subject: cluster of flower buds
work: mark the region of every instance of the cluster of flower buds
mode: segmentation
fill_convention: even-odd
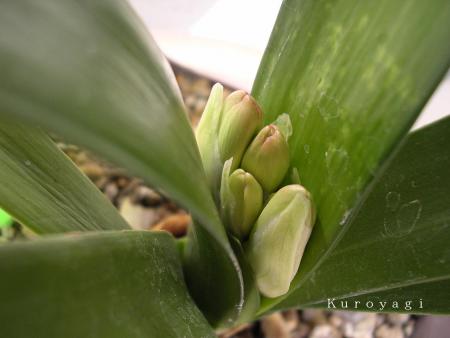
[[[286,293],[298,269],[303,252],[309,238],[315,219],[314,209],[309,192],[299,184],[286,184],[290,165],[289,147],[285,133],[274,123],[263,127],[263,115],[260,107],[252,97],[243,91],[235,91],[224,99],[222,85],[215,84],[196,132],[196,136],[209,185],[216,202],[221,211],[222,219],[230,235],[239,239],[243,245],[248,261],[254,272],[259,291],[267,297],[276,297]]]

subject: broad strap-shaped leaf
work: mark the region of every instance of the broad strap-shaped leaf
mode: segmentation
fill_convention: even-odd
[[[450,4],[447,0],[413,1],[388,0],[372,1],[346,0],[284,0],[252,91],[264,110],[266,123],[272,122],[279,114],[289,113],[294,128],[290,143],[293,166],[297,168],[303,185],[311,192],[317,206],[318,218],[299,271],[290,290],[301,286],[314,271],[335,244],[332,244],[359,205],[364,190],[402,137],[407,131],[434,89],[447,70],[450,62]],[[266,309],[279,300],[264,303]]]
[[[116,0],[110,1],[93,0],[69,1],[46,0],[37,2],[30,0],[4,3],[0,15],[0,44],[1,48],[0,61],[4,70],[0,83],[0,116],[15,119],[54,130],[64,138],[85,146],[114,161],[161,188],[191,210],[211,228],[218,226],[217,216],[207,189],[194,136],[183,108],[180,96],[167,62],[125,2]]]
[[[53,130],[63,138],[86,147],[129,170],[163,191],[189,210],[209,234],[211,241],[207,243],[198,242],[199,245],[214,246],[221,256],[227,271],[234,271],[233,280],[237,283],[243,279],[208,189],[194,135],[182,105],[182,100],[169,65],[149,34],[125,1],[119,0],[44,0],[40,1],[24,0],[4,2],[0,14],[0,63],[2,67],[2,75],[0,81],[0,117],[19,120]],[[207,287],[226,289],[222,295],[227,297],[226,308],[219,310],[224,314],[241,303],[243,294],[232,291],[242,289],[242,285],[231,285],[222,280],[215,280],[216,285]],[[221,269],[222,265],[212,265],[210,269]],[[202,263],[214,264],[214,260],[203,260]],[[209,277],[201,275],[194,278],[200,279]]]
[[[98,189],[72,162],[55,144],[45,133],[38,129],[13,123],[2,123],[0,127],[0,206],[22,223],[37,233],[58,233],[71,231],[110,230],[130,229],[127,224],[114,207]]]
[[[338,309],[345,307],[349,310],[358,311],[383,312],[391,313],[395,312],[425,314],[449,314],[448,293],[450,285],[450,278],[447,276],[442,279],[424,281],[423,283],[417,283],[407,286],[397,288],[393,287],[386,290],[376,291],[358,296],[351,296],[347,297],[343,300],[330,298],[326,302],[307,305],[307,307]]]
[[[215,337],[214,333],[201,313],[190,298],[183,280],[180,262],[173,238],[165,233],[130,231],[121,231],[57,237],[0,246],[0,314],[2,321],[0,337],[44,337],[49,338],[107,337],[111,338],[172,337]]]
[[[295,306],[327,306],[328,298],[349,300],[350,308],[355,300],[360,301],[360,310],[382,311],[376,306],[372,309],[363,308],[367,301],[386,301],[390,304],[395,301],[403,302],[398,310],[389,305],[384,311],[399,311],[408,312],[404,305],[404,301],[413,301],[413,309],[409,312],[430,313],[450,313],[450,305],[448,301],[448,287],[450,283],[450,178],[449,174],[450,162],[450,116],[408,136],[406,143],[395,156],[381,176],[376,181],[372,190],[354,219],[350,224],[338,245],[304,284],[279,305],[280,308]],[[339,301],[335,301],[335,306],[341,306]],[[419,307],[420,298],[423,302],[423,306]]]

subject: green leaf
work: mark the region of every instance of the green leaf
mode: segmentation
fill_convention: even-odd
[[[391,288],[386,291],[375,291],[364,295],[346,298],[348,306],[353,308],[357,303],[358,311],[385,312],[391,313],[396,312],[422,314],[449,314],[448,296],[448,292],[450,285],[450,278],[447,277],[442,280],[433,281],[429,280],[423,283],[414,284],[410,286],[395,288]],[[311,307],[316,307],[321,308],[328,307],[328,299],[326,303],[308,305]],[[341,306],[339,299],[332,302],[337,308]],[[367,309],[373,305],[373,308]]]
[[[4,227],[8,227],[12,224],[13,220],[12,220],[11,216],[2,209],[0,209],[0,229]]]
[[[216,259],[206,258],[199,259],[196,264],[210,264],[205,269],[213,270],[219,275],[233,271],[235,283],[242,280],[240,270],[227,238],[208,188],[195,138],[182,104],[181,97],[168,63],[146,30],[126,2],[119,0],[46,0],[40,1],[24,0],[4,2],[0,14],[0,64],[4,65],[0,82],[0,117],[18,120],[51,130],[73,143],[82,145],[129,170],[163,191],[193,213],[194,217],[207,233],[209,241],[198,241],[199,250],[209,250],[212,246],[224,264],[215,264]],[[241,284],[224,284],[228,279],[218,279],[208,284],[208,276],[198,275],[204,292],[211,294],[217,288],[224,291],[216,296],[227,298],[223,300],[224,308],[214,308],[225,318],[229,310],[242,302]],[[201,308],[206,314],[211,309]]]
[[[392,302],[396,300],[403,303],[398,310],[391,307],[384,310],[389,312],[398,311],[408,312],[404,308],[404,301],[413,301],[413,312],[424,313],[450,313],[447,293],[450,282],[450,180],[448,168],[450,168],[450,116],[436,123],[409,135],[406,142],[374,184],[372,190],[354,219],[343,231],[343,237],[321,265],[302,286],[277,307],[282,308],[296,306],[327,306],[327,298],[357,300],[364,304],[367,300]],[[419,308],[419,299],[423,299],[423,308]]]
[[[107,232],[49,238],[0,246],[0,305],[0,314],[2,321],[0,328],[0,337],[77,337],[130,337],[215,337],[214,333],[188,294],[184,282],[174,240],[166,233],[126,231],[122,232]]]
[[[311,192],[317,206],[318,220],[302,261],[300,270],[291,286],[291,291],[302,285],[315,271],[334,245],[334,241],[362,200],[364,190],[377,174],[380,167],[407,131],[449,66],[450,56],[450,3],[445,0],[419,1],[382,0],[378,1],[343,0],[339,1],[288,0],[284,1],[263,59],[252,91],[264,110],[266,123],[272,122],[280,114],[289,113],[293,128],[290,144],[293,166],[297,168],[303,185]],[[268,309],[280,299],[265,302],[264,308]]]
[[[71,161],[54,143],[46,134],[37,129],[16,124],[2,122],[0,126],[0,206],[23,224],[39,234],[75,231],[129,229],[128,225],[113,206],[97,188]]]
[[[192,296],[212,326],[216,328],[222,328],[231,326],[237,321],[242,310],[244,299],[244,293],[242,275],[241,269],[237,261],[230,265],[230,258],[205,229],[202,225],[195,223],[189,232],[188,237],[183,254],[183,265],[186,281]],[[239,270],[239,274],[235,273]]]
[[[124,1],[68,1],[46,0],[38,2],[26,0],[5,3],[0,14],[0,44],[2,51],[0,61],[5,67],[0,84],[0,116],[16,119],[53,130],[66,139],[85,146],[123,166],[162,189],[191,210],[212,229],[218,225],[216,213],[207,188],[194,136],[185,113],[179,93],[167,62],[139,21]]]

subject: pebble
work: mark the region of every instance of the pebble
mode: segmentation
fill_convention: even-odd
[[[313,329],[311,333],[310,338],[341,338],[343,337],[341,332],[340,332],[334,327],[330,325],[326,324],[322,324],[317,326]]]
[[[111,182],[106,185],[103,190],[104,193],[109,200],[114,201],[118,194],[119,190],[117,186],[114,182]]]
[[[298,311],[296,310],[288,310],[283,313],[283,316],[286,323],[286,328],[287,326],[288,331],[292,331],[299,326],[299,318]]]
[[[276,312],[263,318],[261,321],[261,329],[264,334],[264,338],[290,338],[289,330],[287,328],[284,320],[280,312]]]
[[[323,324],[327,323],[327,319],[325,315],[324,311],[317,309],[304,309],[302,313],[302,318],[307,322],[316,325]]]
[[[397,326],[391,327],[386,324],[384,324],[377,328],[377,329],[375,333],[375,337],[378,338],[404,338],[404,336],[403,332],[401,328]]]
[[[105,171],[104,167],[94,162],[90,162],[83,165],[80,165],[79,168],[84,174],[90,178],[90,179],[95,180],[104,176],[105,175]]]
[[[295,330],[291,332],[292,338],[307,338],[311,330],[311,327],[308,325],[304,323],[300,322],[296,329]]]
[[[165,218],[157,224],[151,228],[151,230],[160,231],[166,231],[172,233],[176,237],[181,237],[186,235],[188,227],[192,220],[190,216],[186,213],[182,212],[174,215],[171,215]]]
[[[147,207],[158,206],[163,202],[163,198],[158,193],[151,189],[145,186],[140,186],[136,189],[135,194],[136,198],[138,202]]]
[[[406,314],[394,313],[387,315],[387,320],[394,325],[401,326],[407,322],[409,320],[410,316],[411,315]]]
[[[373,334],[373,330],[374,331],[376,326],[377,316],[375,313],[364,313],[364,314],[361,319],[353,323],[354,327],[353,337],[356,338],[372,338]]]
[[[414,330],[415,325],[415,321],[410,319],[406,324],[404,328],[405,335],[408,337],[412,335]]]
[[[153,224],[159,220],[157,210],[150,208],[146,208],[140,205],[136,204],[132,202],[130,197],[125,197],[121,202],[119,207],[119,211],[122,216],[128,223],[133,229],[139,229],[137,230],[147,229]]]
[[[341,328],[344,322],[342,318],[338,314],[334,313],[330,316],[329,320],[330,324],[337,328]]]
[[[242,324],[230,329],[227,329],[220,331],[222,332],[217,332],[218,337],[221,338],[233,338],[239,336],[239,338],[249,337],[253,337],[249,329],[253,326],[250,324]]]

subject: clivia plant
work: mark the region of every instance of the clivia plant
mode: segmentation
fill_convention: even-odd
[[[315,307],[383,312],[448,313],[450,217],[449,168],[450,119],[446,118],[408,134],[408,130],[450,66],[450,4],[443,0],[420,1],[284,0],[250,95],[239,91],[223,99],[220,85],[216,85],[194,136],[168,63],[126,2],[115,0],[24,0],[2,2],[0,13],[0,207],[43,238],[0,245],[0,336],[11,337],[212,337],[215,329],[249,321],[272,311],[294,307]],[[165,193],[191,212],[194,220],[187,237],[178,241],[166,233],[131,230],[115,209],[45,133],[52,132],[69,141],[83,146],[123,167]]]

